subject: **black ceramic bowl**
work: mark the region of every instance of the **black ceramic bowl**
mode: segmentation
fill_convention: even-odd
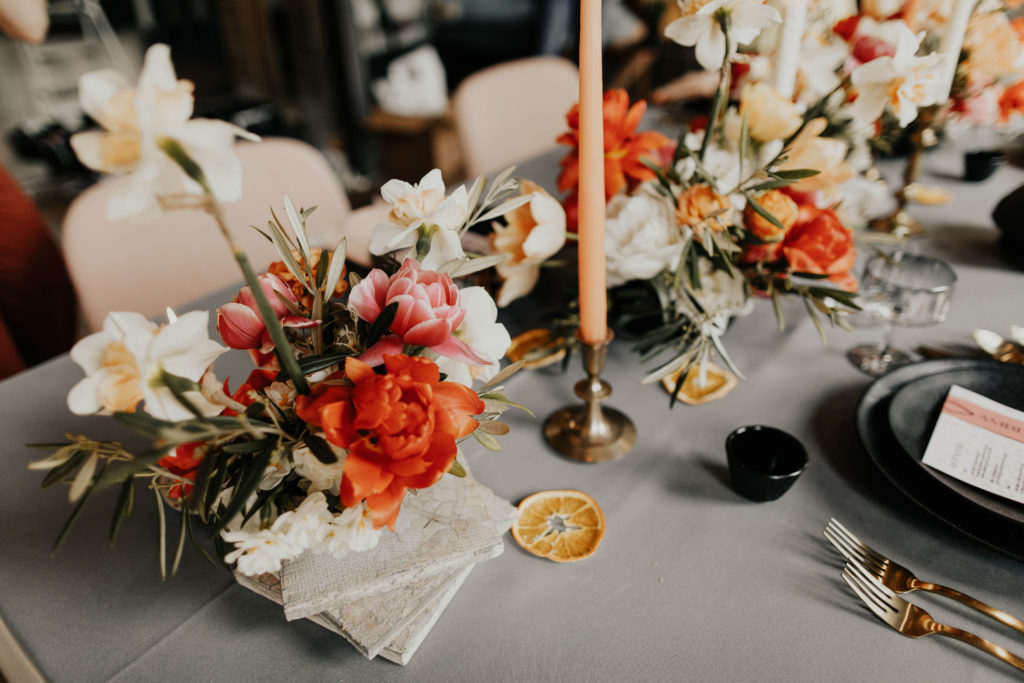
[[[776,499],[788,490],[808,465],[808,456],[805,448],[794,436],[776,428],[759,425],[739,427],[727,436],[726,447],[729,468],[735,490],[748,499],[760,502]]]

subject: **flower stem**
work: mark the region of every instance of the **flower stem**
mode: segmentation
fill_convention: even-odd
[[[282,368],[291,379],[298,393],[304,395],[309,393],[309,386],[288,341],[283,328],[253,270],[246,253],[235,241],[223,215],[222,209],[206,184],[201,184],[208,197],[207,210],[213,217],[228,244],[237,263],[242,271],[245,281],[253,295],[275,348],[275,352]]]
[[[706,152],[716,127],[718,119],[727,105],[731,82],[731,38],[730,34],[731,26],[729,15],[723,11],[717,17],[724,35],[725,43],[725,55],[723,61],[720,80],[701,145],[698,157],[702,163],[706,157]]]
[[[191,178],[200,185],[206,197],[205,208],[213,217],[219,228],[243,274],[246,283],[255,299],[261,316],[275,347],[275,352],[282,368],[289,376],[299,394],[308,394],[309,386],[288,341],[283,329],[261,286],[245,252],[236,241],[224,217],[222,209],[210,187],[201,168],[187,153],[178,141],[165,137],[159,143],[159,147]]]

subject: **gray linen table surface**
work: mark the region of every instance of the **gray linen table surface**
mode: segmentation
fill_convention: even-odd
[[[0,618],[45,678],[56,681],[230,681],[277,680],[366,681],[705,681],[1014,680],[1016,671],[964,645],[937,637],[915,642],[891,631],[861,606],[840,579],[842,562],[824,543],[821,531],[831,515],[924,577],[962,590],[1017,615],[1024,615],[1024,565],[960,534],[910,501],[876,470],[857,440],[854,410],[868,380],[845,361],[844,349],[880,333],[832,331],[824,349],[798,301],[786,308],[789,328],[779,335],[770,307],[762,302],[753,315],[737,320],[726,336],[727,347],[749,380],[711,405],[670,408],[661,388],[639,385],[644,372],[624,343],[613,344],[606,376],[615,389],[610,403],[631,415],[641,436],[633,453],[614,463],[587,466],[559,458],[546,447],[539,433],[544,416],[575,399],[571,387],[582,373],[575,362],[566,376],[553,369],[522,373],[509,383],[509,393],[539,416],[515,413],[501,453],[467,450],[476,477],[513,502],[542,489],[575,488],[589,492],[603,508],[608,529],[598,552],[583,562],[561,565],[528,555],[508,537],[505,553],[475,568],[408,666],[365,660],[341,638],[307,621],[286,623],[280,607],[234,584],[231,576],[188,551],[178,576],[160,583],[154,506],[140,486],[135,509],[112,550],[105,543],[115,491],[96,495],[56,558],[48,551],[70,509],[63,489],[39,490],[40,475],[24,468],[38,454],[22,444],[59,439],[66,430],[106,438],[127,438],[111,419],[71,417],[64,398],[81,373],[66,356],[0,383],[5,472],[0,482]],[[1024,324],[1024,273],[999,251],[989,215],[995,201],[1024,180],[1022,171],[1004,167],[984,185],[955,182],[956,157],[938,154],[925,157],[925,172],[955,192],[954,204],[914,210],[930,227],[919,248],[951,260],[960,277],[949,319],[939,327],[898,331],[899,343],[966,343],[977,326],[1005,331],[1011,323]],[[723,442],[733,427],[756,423],[778,426],[801,438],[810,453],[810,467],[789,493],[774,503],[754,504],[739,497],[728,485]],[[915,593],[913,600],[943,620],[1024,652],[1024,638],[954,603]],[[524,164],[520,172],[552,188],[559,151]],[[216,367],[236,385],[248,372],[242,353]],[[211,310],[227,299],[223,292],[199,303]],[[0,655],[12,676],[13,642]]]

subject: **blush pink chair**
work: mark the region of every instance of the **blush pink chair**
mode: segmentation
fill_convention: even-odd
[[[474,73],[459,85],[453,97],[453,109],[456,132],[469,176],[498,171],[510,165],[538,155],[556,146],[556,137],[568,129],[565,114],[578,99],[578,71],[573,63],[560,57],[540,56],[506,62]]]
[[[77,197],[69,208],[63,224],[63,251],[80,301],[84,321],[90,330],[99,330],[108,311],[135,311],[153,318],[162,317],[167,306],[177,310],[199,298],[243,280],[237,265],[211,216],[197,210],[175,210],[145,222],[129,220],[112,221],[106,218],[106,205],[115,179],[106,179]],[[282,197],[286,192],[297,207],[318,206],[307,224],[312,242],[332,249],[342,234],[350,239],[349,258],[361,263],[370,263],[366,246],[377,215],[353,214],[344,191],[324,157],[307,143],[277,137],[257,143],[241,143],[235,148],[243,166],[243,198],[224,206],[227,222],[258,272],[279,257],[271,244],[250,226],[265,228],[272,209],[285,222]]]

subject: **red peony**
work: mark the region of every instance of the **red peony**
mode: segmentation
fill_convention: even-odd
[[[309,396],[298,396],[296,408],[300,419],[323,429],[326,440],[349,451],[344,460],[340,496],[342,504],[348,508],[365,501],[375,528],[387,525],[392,531],[406,490],[432,487],[449,470],[457,452],[456,440],[472,433],[478,424],[473,416],[484,412],[484,404],[473,390],[461,384],[441,381],[437,365],[430,359],[400,355],[384,356],[385,374],[376,374],[370,365],[353,358],[347,358],[344,373],[335,374],[333,380],[347,379],[352,385],[337,385],[328,380],[317,385]]]

